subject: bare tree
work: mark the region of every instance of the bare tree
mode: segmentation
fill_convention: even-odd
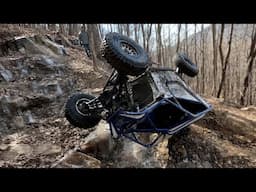
[[[56,24],[48,24],[48,26],[49,30],[54,31],[56,31]]]
[[[73,24],[69,24],[68,27],[68,35],[73,35]]]
[[[126,24],[126,32],[128,37],[130,37],[130,25],[128,24]]]
[[[202,54],[202,66],[201,71],[202,77],[202,81],[201,85],[202,83],[202,88],[201,92],[204,93],[205,93],[205,51],[206,53],[205,48],[205,41],[204,30],[204,26],[202,23],[201,28],[201,36],[202,50],[201,48]]]
[[[224,63],[224,58],[223,54],[222,45],[224,30],[225,25],[223,23],[221,26],[221,32],[219,48],[221,60],[222,68],[221,80],[220,83],[217,95],[217,98],[219,98],[225,81],[226,76],[226,72],[227,66],[229,63],[229,59],[230,55],[231,47],[233,32],[233,24],[231,24],[231,28],[229,38],[228,46],[228,50],[227,54],[225,58],[225,62]]]
[[[162,40],[161,36],[162,24],[158,24],[156,25],[156,29],[157,45],[157,57],[158,63],[163,64],[162,59]]]
[[[143,47],[145,50],[146,46],[146,33],[144,28],[144,24],[141,24],[142,33],[143,41]]]
[[[91,47],[92,57],[94,70],[98,70],[98,65],[96,53],[96,44],[94,36],[95,36],[95,32],[94,28],[96,27],[97,29],[97,26],[94,26],[97,24],[88,24],[87,27],[88,33],[89,35],[90,49]]]
[[[249,83],[250,81],[251,83],[252,76],[252,72],[255,56],[256,58],[256,34],[255,25],[253,25],[253,29],[251,38],[251,42],[250,51],[247,59],[248,63],[247,73],[246,74],[243,85],[244,86],[242,94],[240,101],[241,106],[242,105],[245,105],[245,97],[248,89]]]
[[[141,24],[142,34],[143,40],[143,44],[144,50],[145,48],[148,53],[149,51],[149,43],[152,31],[152,24],[145,24],[147,25]]]
[[[151,37],[152,31],[152,24],[148,24],[147,31],[146,44],[146,51],[149,52],[149,42]]]
[[[139,42],[138,35],[139,25],[138,24],[134,24],[134,30],[135,40],[138,44]]]
[[[63,24],[59,24],[59,32],[63,34],[65,34],[64,24],[63,26]]]
[[[212,24],[212,37],[213,53],[213,85],[214,83],[212,95],[215,95],[217,88],[217,52],[216,37],[216,24]]]
[[[100,39],[103,39],[104,34],[103,36],[103,30],[101,24],[96,25],[98,26],[98,30],[100,35]]]
[[[188,56],[188,24],[185,24],[185,52]]]
[[[177,43],[176,52],[180,51],[179,50],[180,44],[180,34],[181,28],[181,24],[178,24],[178,32],[177,37],[178,35],[177,39]]]

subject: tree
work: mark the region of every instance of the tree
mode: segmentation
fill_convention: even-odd
[[[48,24],[48,26],[49,30],[54,31],[56,31],[56,24]]]
[[[143,46],[146,51],[149,52],[149,43],[151,35],[152,29],[152,24],[146,24],[148,25],[141,24],[142,33],[143,39]]]
[[[134,24],[134,30],[135,40],[138,44],[139,43],[138,34],[139,29],[139,25],[138,24]]]
[[[96,45],[95,38],[96,40],[95,35],[95,28],[97,28],[96,24],[88,24],[87,27],[89,38],[90,48],[92,53],[92,57],[94,70],[98,70],[97,58],[96,53]]]
[[[243,85],[244,86],[242,94],[240,101],[241,106],[242,105],[245,105],[245,97],[248,89],[249,83],[250,81],[251,83],[252,75],[252,71],[254,62],[256,55],[256,34],[255,25],[253,25],[252,35],[251,38],[251,42],[250,51],[247,59],[248,63],[247,71],[246,74]]]
[[[68,35],[73,35],[74,31],[73,33],[73,24],[69,24],[68,27]]]
[[[181,24],[178,24],[178,32],[177,37],[178,35],[177,39],[177,43],[176,52],[180,51],[179,50],[180,44],[180,36]]]
[[[216,94],[217,86],[217,52],[216,37],[216,24],[212,24],[212,37],[213,53],[213,85],[214,83],[212,95],[215,95]]]
[[[185,24],[185,52],[188,56],[188,24]]]
[[[103,39],[104,34],[103,36],[103,30],[101,26],[101,24],[96,25],[98,26],[98,30],[100,34],[100,39]]]
[[[126,24],[126,32],[128,37],[130,37],[130,25],[128,24]]]
[[[221,27],[221,32],[219,48],[220,55],[222,67],[221,81],[219,87],[217,95],[217,98],[220,98],[220,96],[225,80],[226,76],[226,72],[227,66],[229,63],[229,59],[230,55],[231,47],[233,32],[233,24],[231,24],[231,28],[229,37],[228,46],[228,51],[224,61],[223,51],[222,48],[222,44],[224,32],[225,24],[222,24]]]
[[[201,70],[202,78],[202,88],[201,92],[204,93],[205,93],[205,51],[206,53],[205,48],[205,41],[204,30],[204,26],[202,23],[201,28],[201,44],[202,60],[202,66]],[[198,88],[199,90],[199,87]]]
[[[65,34],[64,24],[59,24],[59,32],[63,34]]]
[[[157,45],[157,57],[158,63],[163,64],[162,59],[162,40],[161,36],[162,24],[158,24],[156,25],[156,29]]]

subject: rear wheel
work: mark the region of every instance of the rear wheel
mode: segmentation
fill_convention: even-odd
[[[77,127],[84,128],[89,128],[93,127],[97,125],[101,119],[101,118],[98,114],[91,110],[88,104],[91,100],[95,99],[95,97],[91,95],[82,93],[75,93],[68,99],[65,108],[65,116],[68,121],[73,125]]]
[[[192,62],[185,54],[178,53],[175,57],[175,60],[174,61],[176,65],[179,69],[179,71],[191,77],[195,77],[198,73],[199,71],[197,65]]]

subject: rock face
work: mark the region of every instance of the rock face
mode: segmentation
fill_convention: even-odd
[[[111,136],[108,124],[107,124],[103,121],[102,121],[96,126],[95,130],[88,135],[83,142],[83,143],[77,150],[82,151],[80,152],[92,154],[96,157],[102,158],[104,159],[109,158],[109,157],[113,151],[116,144]]]
[[[52,168],[100,168],[101,166],[101,162],[95,158],[93,157],[80,152],[74,151],[69,151],[65,156],[52,166]]]

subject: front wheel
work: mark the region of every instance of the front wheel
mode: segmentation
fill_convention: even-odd
[[[84,128],[89,128],[93,127],[97,125],[101,119],[101,118],[98,114],[91,110],[88,104],[88,102],[94,99],[95,99],[95,97],[91,95],[82,93],[75,93],[68,99],[65,108],[65,116],[68,121],[73,125],[77,127]]]

